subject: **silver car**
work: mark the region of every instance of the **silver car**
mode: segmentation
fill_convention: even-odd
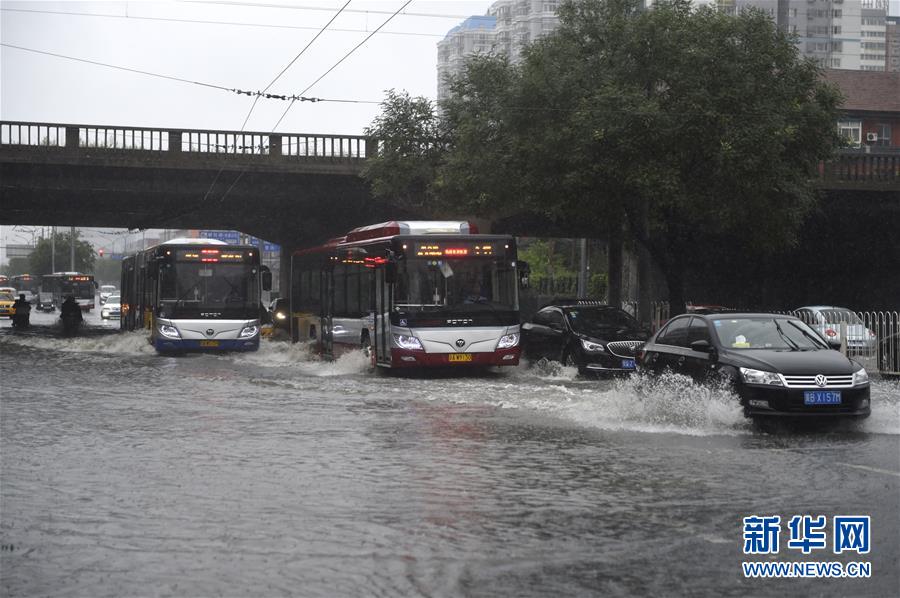
[[[847,308],[832,306],[804,306],[794,310],[794,314],[808,324],[829,342],[838,343],[842,342],[841,333],[842,325],[846,323],[846,341],[848,350],[854,353],[874,353],[877,341],[876,334],[868,328],[858,314]]]
[[[121,316],[120,294],[110,294],[101,309],[101,319],[119,319]]]

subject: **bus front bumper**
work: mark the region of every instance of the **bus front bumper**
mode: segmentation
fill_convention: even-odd
[[[412,367],[443,367],[456,368],[470,366],[480,367],[491,366],[515,366],[519,364],[521,350],[519,346],[508,349],[502,349],[491,352],[461,353],[429,353],[419,350],[408,350],[396,348],[391,348],[391,367],[401,368]]]
[[[244,339],[204,340],[185,340],[179,339],[155,338],[153,344],[157,352],[164,353],[174,352],[229,351],[254,351],[258,350],[260,342],[260,338],[257,334],[254,338]]]

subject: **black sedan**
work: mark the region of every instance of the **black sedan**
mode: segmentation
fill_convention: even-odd
[[[540,310],[530,320],[522,325],[522,335],[525,354],[533,360],[544,358],[578,368],[580,373],[615,373],[632,372],[636,369],[635,355],[648,336],[635,319],[623,310],[597,302],[581,300],[556,301]]]
[[[798,318],[772,314],[726,314],[688,315],[673,318],[646,343],[639,357],[640,370],[658,374],[667,370],[691,376],[698,380],[725,380],[733,385],[747,416],[830,416],[867,417],[870,413],[870,389],[867,371],[863,367],[832,348],[824,339]]]

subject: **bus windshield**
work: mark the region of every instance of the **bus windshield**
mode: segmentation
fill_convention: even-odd
[[[395,308],[400,311],[412,312],[433,311],[466,313],[497,310],[507,311],[518,310],[515,270],[508,261],[488,259],[436,260],[409,259],[398,264],[398,274],[394,302]]]
[[[195,317],[198,310],[208,310],[218,312],[227,311],[236,318],[249,317],[256,317],[259,306],[259,294],[257,286],[257,269],[253,264],[239,263],[201,263],[179,262],[160,268],[160,303],[168,317]]]
[[[94,296],[94,284],[90,281],[72,281],[62,280],[60,283],[60,291],[62,296],[72,295],[76,299],[92,299]]]

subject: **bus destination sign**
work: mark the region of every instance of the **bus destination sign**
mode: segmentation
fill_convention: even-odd
[[[495,248],[493,243],[480,243],[462,242],[454,240],[449,242],[432,241],[416,243],[414,248],[416,257],[424,257],[433,258],[437,257],[454,258],[477,257],[493,257],[495,254]]]

